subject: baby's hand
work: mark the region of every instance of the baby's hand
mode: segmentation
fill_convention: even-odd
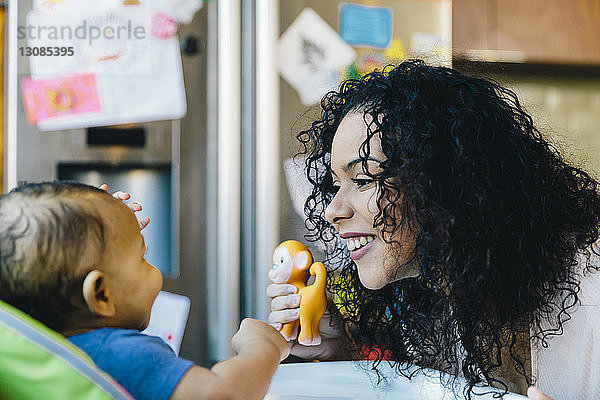
[[[113,194],[113,197],[122,201],[129,200],[132,196],[130,194],[122,191],[118,191]],[[134,213],[142,210],[142,206],[138,203],[134,201],[130,201],[132,202],[126,204]],[[137,221],[139,225],[141,231],[148,225],[150,221],[150,217],[145,217]],[[108,192],[108,185],[103,184],[98,188]]]
[[[290,346],[278,331],[271,326],[261,321],[247,318],[241,322],[239,331],[232,337],[231,344],[233,349],[237,354],[242,353],[245,349],[254,347],[268,345],[273,346],[280,352],[280,360],[286,359],[290,352]]]

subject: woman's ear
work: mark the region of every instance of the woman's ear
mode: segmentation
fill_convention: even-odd
[[[110,294],[105,274],[99,270],[93,270],[85,276],[82,288],[83,293],[83,297],[90,311],[94,314],[105,317],[112,317],[115,313],[115,306]]]

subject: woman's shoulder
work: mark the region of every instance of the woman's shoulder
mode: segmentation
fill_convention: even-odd
[[[581,254],[578,259],[578,278],[580,287],[580,291],[578,295],[582,307],[595,305],[600,307],[600,242],[596,242],[586,251]],[[600,325],[598,325],[598,329],[600,332]],[[600,315],[598,315],[599,320],[600,322]]]
[[[579,301],[567,310],[569,317],[560,317],[563,321],[561,334],[547,336],[544,341],[533,341],[532,346],[532,371],[538,386],[542,391],[558,399],[586,400],[592,398],[600,398],[600,387],[597,383],[600,379],[600,365],[597,361],[600,357],[600,270],[600,247],[597,242],[590,250],[583,253],[579,257],[577,278],[580,289],[577,294]]]

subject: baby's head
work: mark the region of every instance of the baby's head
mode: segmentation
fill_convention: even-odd
[[[66,334],[107,326],[142,329],[147,325],[152,304],[162,284],[161,273],[144,260],[145,246],[135,217],[128,207],[105,192],[94,187],[75,183],[55,182],[20,186],[0,198],[0,298],[17,307],[53,328]]]

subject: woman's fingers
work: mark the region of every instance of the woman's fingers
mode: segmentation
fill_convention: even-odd
[[[289,284],[278,284],[272,283],[267,288],[267,294],[270,298],[274,298],[280,296],[285,296],[296,293],[297,289],[295,285]]]
[[[292,322],[299,319],[299,309],[298,308],[294,309],[289,309],[277,311],[274,311],[269,314],[268,322],[271,324],[278,323],[285,323]]]
[[[271,299],[271,312],[268,321],[276,330],[281,330],[283,324],[297,320],[299,317],[299,313],[300,295],[296,293],[298,289],[294,285],[288,284],[270,284],[267,288],[267,294]]]
[[[290,309],[299,307],[301,298],[300,294],[292,294],[294,295],[282,296],[276,297],[272,299],[271,304],[271,311],[277,311],[286,309]]]
[[[271,327],[272,325],[276,330],[280,331],[283,325],[284,324],[278,323],[270,323]]]

